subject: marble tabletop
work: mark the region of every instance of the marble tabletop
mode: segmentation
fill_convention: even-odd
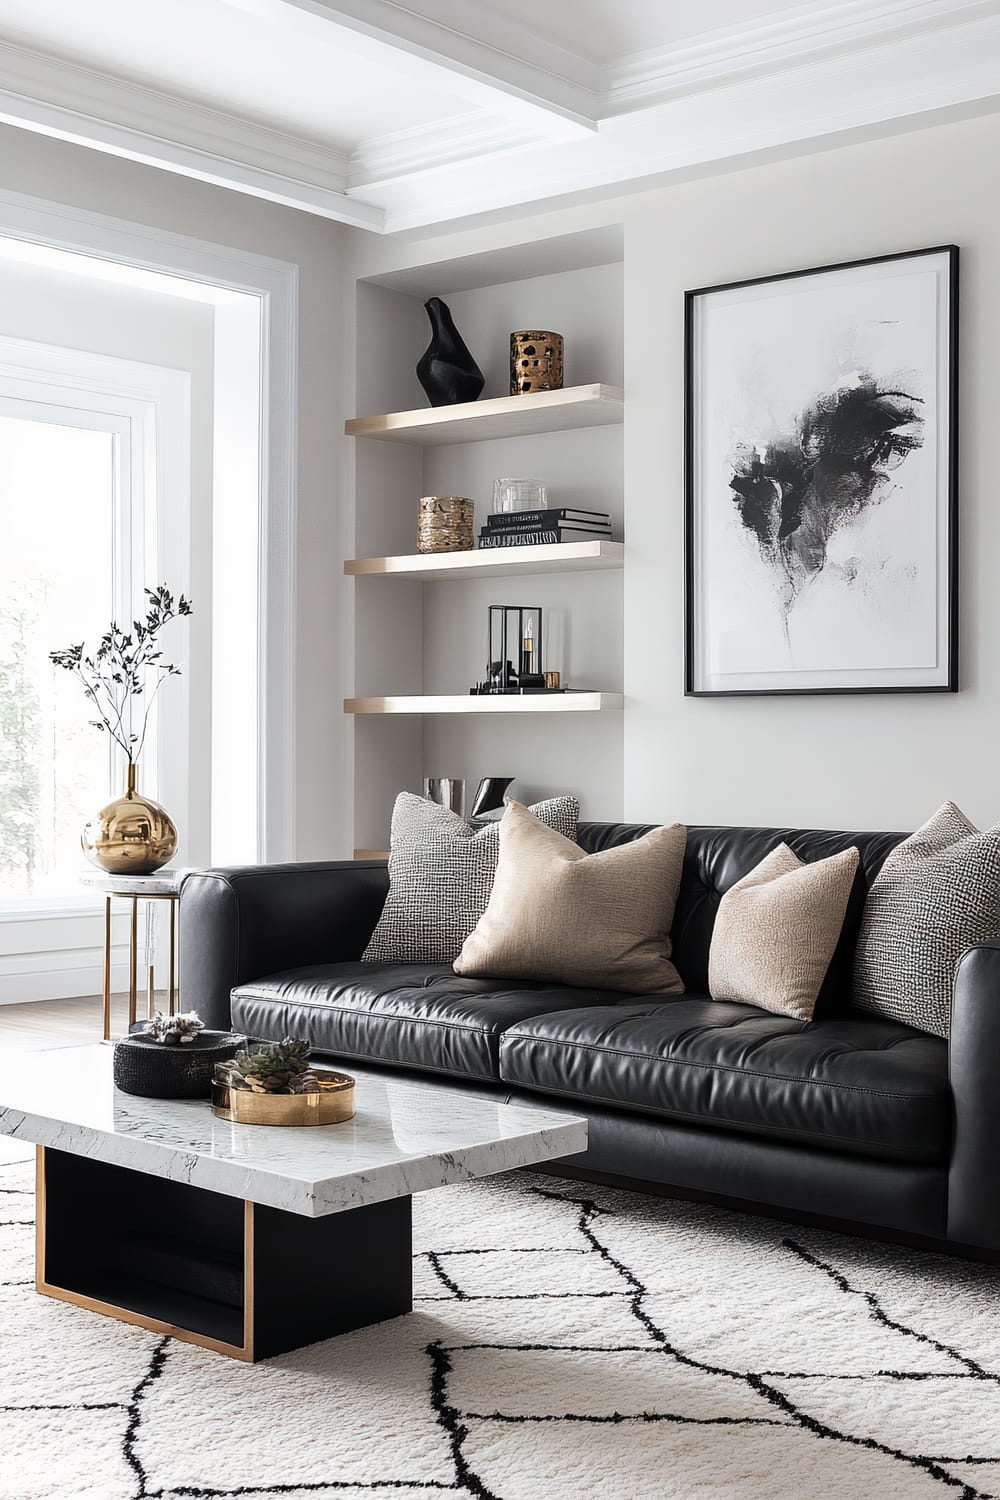
[[[574,1154],[586,1148],[587,1122],[571,1113],[520,1103],[511,1104],[430,1081],[413,1081],[343,1065],[357,1079],[355,1118],[345,1123],[316,1127],[265,1127],[234,1124],[214,1117],[207,1101],[153,1100],[125,1094],[113,1087],[111,1046],[93,1045],[17,1055],[0,1084],[0,1134],[310,1216],[315,1217]]]
[[[105,894],[132,895],[142,896],[179,894],[180,884],[189,870],[185,868],[163,868],[150,875],[114,875],[95,869],[82,871],[79,877],[80,883],[86,887]]]

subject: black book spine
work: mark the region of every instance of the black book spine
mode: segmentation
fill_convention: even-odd
[[[542,531],[538,530],[525,532],[517,531],[506,531],[491,533],[481,532],[479,542],[480,549],[549,544],[558,542],[560,538],[556,529]]]
[[[543,545],[564,542],[610,539],[610,533],[569,530],[557,527],[514,531],[491,532],[484,530],[480,532],[479,545],[481,549],[486,549],[507,546]]]
[[[556,513],[546,510],[536,510],[534,511],[508,512],[488,515],[486,526],[492,530],[518,530],[541,525],[547,522],[550,526],[558,520]]]
[[[550,528],[566,521],[572,521],[576,524],[599,526],[610,521],[609,513],[593,513],[575,512],[564,509],[547,509],[530,511],[495,513],[488,515],[486,525],[489,530],[519,530],[537,526],[546,526]]]

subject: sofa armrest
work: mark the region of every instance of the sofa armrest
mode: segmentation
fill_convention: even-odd
[[[230,991],[237,985],[276,972],[313,963],[349,961],[361,956],[378,920],[389,887],[386,861],[346,861],[228,868],[191,872],[182,883],[180,897],[180,997],[184,1010],[196,1009],[208,1027],[224,1029],[230,1025]]]
[[[961,959],[957,969],[953,1003],[949,1063],[955,1115],[955,1133],[949,1177],[947,1227],[948,1238],[972,1246],[1000,1249],[1000,1192],[997,1187],[1000,1158],[1000,939],[970,948]]]

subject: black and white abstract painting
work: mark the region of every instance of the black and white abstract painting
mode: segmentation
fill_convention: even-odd
[[[695,694],[956,689],[954,544],[956,412],[955,374],[958,250],[952,246],[689,292],[687,300],[687,692]]]

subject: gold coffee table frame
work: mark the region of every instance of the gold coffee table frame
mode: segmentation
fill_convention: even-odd
[[[103,978],[103,1035],[105,1042],[111,1038],[112,901],[116,899],[129,901],[131,905],[130,920],[129,959],[128,1021],[130,1028],[137,1018],[138,978],[138,902],[143,901],[167,901],[169,905],[168,1013],[174,1015],[177,1008],[177,908],[181,894],[178,889],[170,892],[124,891],[105,891],[105,928]],[[154,966],[149,964],[146,987],[148,1016],[153,1016],[155,1005]]]

